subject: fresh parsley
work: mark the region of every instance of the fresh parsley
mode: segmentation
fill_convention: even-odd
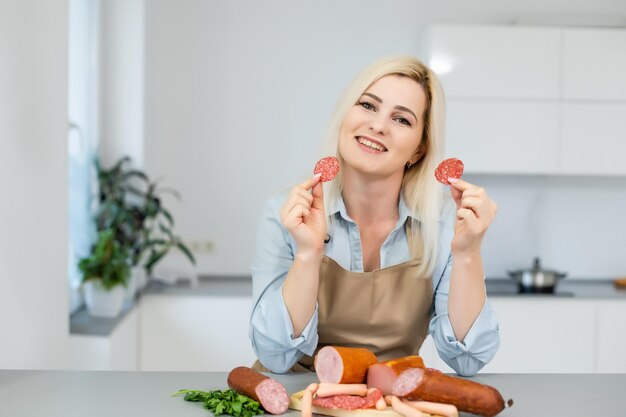
[[[202,402],[204,407],[212,412],[215,416],[224,414],[236,417],[251,417],[256,415],[265,414],[261,408],[260,403],[231,389],[225,390],[204,391],[183,389],[171,395],[174,396],[184,395],[184,400],[192,402]]]

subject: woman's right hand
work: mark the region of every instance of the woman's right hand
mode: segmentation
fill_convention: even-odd
[[[294,187],[290,192],[280,211],[281,222],[291,234],[297,245],[297,256],[301,256],[316,259],[322,256],[327,232],[322,182],[319,174]]]

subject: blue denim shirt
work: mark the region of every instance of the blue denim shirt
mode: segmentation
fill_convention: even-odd
[[[285,373],[305,354],[312,355],[318,343],[318,313],[317,306],[311,319],[299,337],[293,338],[292,324],[282,296],[282,285],[294,259],[296,244],[290,234],[281,224],[279,213],[288,193],[282,193],[270,199],[266,205],[260,221],[255,254],[251,268],[253,283],[253,308],[251,316],[249,334],[255,353],[264,366],[276,373]],[[482,310],[462,342],[456,340],[448,317],[447,308],[452,262],[451,248],[456,212],[454,201],[447,199],[440,220],[440,243],[439,254],[433,274],[434,309],[429,328],[439,355],[446,363],[460,375],[473,375],[492,359],[499,346],[499,332],[497,320],[487,300]],[[348,215],[343,201],[340,197],[329,216],[334,216],[333,229],[329,231],[330,240],[325,247],[325,255],[333,259],[344,269],[356,272],[363,272],[363,257],[358,226]],[[399,202],[399,220],[383,244],[380,251],[380,267],[385,268],[411,260],[405,226],[405,222],[411,215],[402,198]]]

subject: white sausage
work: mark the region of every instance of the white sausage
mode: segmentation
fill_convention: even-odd
[[[384,398],[381,398],[376,402],[375,407],[376,409],[381,411],[386,409],[387,407],[387,405]]]
[[[327,397],[337,395],[343,395],[341,394],[349,395],[366,396],[368,391],[366,384],[343,384],[325,383],[320,383],[316,393],[318,397]]]
[[[454,405],[450,404],[439,403],[424,401],[413,401],[403,400],[403,402],[420,411],[426,413],[443,416],[444,417],[458,417],[458,409]]]
[[[312,417],[312,400],[313,394],[308,389],[304,391],[301,402],[301,417]]]
[[[306,389],[306,390],[311,392],[312,395],[314,395],[318,389],[319,387],[320,386],[316,383],[311,383]]]
[[[404,415],[406,417],[424,417],[423,413],[415,408],[403,402],[396,396],[392,396],[391,401],[392,406],[393,410],[400,414]]]

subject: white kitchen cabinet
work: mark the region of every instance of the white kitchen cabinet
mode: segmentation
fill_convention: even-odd
[[[559,134],[559,105],[553,102],[493,101],[450,99],[448,105],[446,127],[446,156],[457,157],[464,161],[466,173],[524,173],[543,174],[556,172],[559,151],[557,138]]]
[[[623,160],[626,153],[626,103],[570,102],[562,104],[562,134],[560,171],[565,174],[614,175],[626,175],[626,165]]]
[[[595,322],[595,308],[596,300],[577,300],[565,298],[526,298],[491,298],[490,301],[500,322],[501,346],[492,362],[485,366],[483,372],[536,373],[586,373],[594,371],[595,341],[593,337]]]
[[[491,297],[490,302],[498,318],[500,329],[501,345],[493,360],[480,371],[484,373],[585,373],[594,372],[596,341],[593,336],[595,329],[595,308],[596,300],[579,300],[560,298],[541,298],[531,297]],[[424,359],[426,366],[437,368],[445,372],[454,372],[437,355],[432,338],[428,337],[420,352]]]
[[[596,372],[601,373],[626,373],[626,356],[625,352],[626,342],[626,300],[622,300],[610,301],[606,300],[598,304],[597,311],[598,311],[597,330],[596,334],[598,347],[597,354]]]
[[[614,29],[564,29],[563,34],[563,98],[567,99],[584,100],[619,100],[626,101],[626,31]]]
[[[429,54],[428,63],[439,76],[449,98],[513,98],[558,99],[560,92],[560,57],[561,37],[560,30],[555,28],[520,27],[504,26],[434,25],[429,32]]]
[[[251,311],[252,302],[251,297],[235,296],[189,296],[149,295],[143,297],[141,301],[140,354],[140,370],[147,371],[229,371],[238,366],[251,366],[256,359],[248,335],[249,316]]]
[[[134,371],[138,370],[138,351],[139,315],[136,309],[131,309],[120,321],[112,332],[107,335],[83,334],[71,334],[69,346],[69,361],[68,368],[75,370],[113,370]]]
[[[626,153],[626,30],[608,29],[574,29],[506,26],[434,25],[430,30],[429,63],[441,79],[448,99],[446,155],[464,159],[467,173],[497,174],[626,175],[626,166],[620,158]]]

